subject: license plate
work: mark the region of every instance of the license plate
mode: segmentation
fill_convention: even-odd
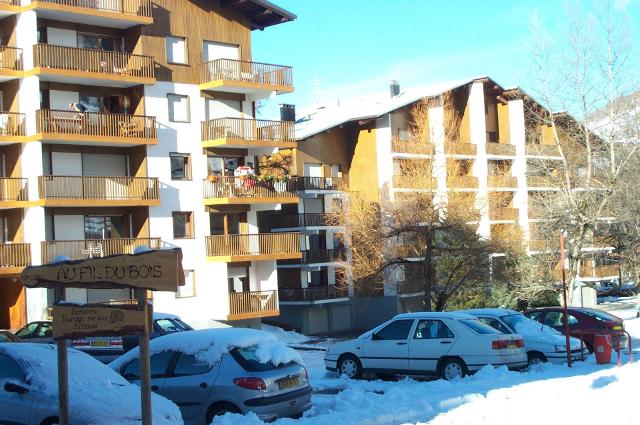
[[[288,389],[290,388],[297,387],[299,384],[299,377],[292,377],[294,378],[285,379],[278,381],[278,385],[280,390]]]
[[[110,344],[108,340],[92,340],[91,342],[91,346],[94,347],[108,347]]]

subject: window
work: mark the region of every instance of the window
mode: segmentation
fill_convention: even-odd
[[[166,374],[167,367],[175,352],[167,351],[159,353],[155,354],[150,357],[151,375],[152,378],[160,377]],[[140,379],[140,368],[139,359],[136,358],[127,364],[122,373],[122,374],[128,381]]]
[[[30,324],[20,330],[16,333],[17,336],[22,338],[27,337],[32,337],[34,334],[38,325],[38,323],[30,323]]]
[[[193,355],[189,355],[182,353],[179,357],[176,363],[174,371],[174,375],[181,376],[194,375],[207,373],[213,367],[206,362],[198,359]]]
[[[494,318],[482,317],[480,317],[479,320],[484,323],[506,334],[508,334],[512,333],[503,323],[498,320]]]
[[[37,331],[37,337],[48,338],[52,337],[53,333],[52,324],[48,323],[42,323],[39,327]]]
[[[182,37],[172,36],[166,36],[167,59],[167,63],[176,64],[188,64],[188,59],[186,42],[186,38]]]
[[[551,311],[546,314],[544,321],[544,324],[551,327],[562,327],[564,324],[563,316],[563,312]],[[578,320],[573,316],[569,314],[568,317],[568,322],[570,326],[578,324]]]
[[[479,334],[502,334],[504,333],[476,319],[463,319],[458,321],[473,331]]]
[[[193,229],[192,212],[172,212],[173,224],[173,232],[174,238],[194,238]]]
[[[237,167],[244,165],[244,157],[230,157],[208,156],[207,161],[208,175],[215,176],[234,176],[234,172]]]
[[[167,96],[168,102],[169,120],[173,122],[190,122],[189,96],[185,95],[173,94],[168,94]]]
[[[185,285],[179,286],[175,296],[177,298],[185,298],[192,297],[196,295],[195,287],[194,270],[185,270]]]
[[[413,324],[413,320],[397,320],[392,322],[379,331],[375,333],[373,339],[378,340],[403,340],[407,339],[410,330]]]
[[[122,38],[117,38],[108,36],[89,34],[78,34],[77,43],[79,48],[95,49],[100,50],[116,52],[117,51],[122,51],[123,43]]]
[[[171,179],[174,180],[191,180],[191,173],[190,154],[185,153],[181,153],[172,152],[170,155]]]
[[[419,320],[414,336],[414,339],[431,339],[454,338],[455,336],[451,331],[444,323],[439,320]]]
[[[25,376],[24,372],[19,364],[12,358],[4,354],[0,354],[0,380],[10,379],[14,379],[20,382],[25,382]]]

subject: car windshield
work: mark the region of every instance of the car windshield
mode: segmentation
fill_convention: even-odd
[[[502,334],[504,333],[476,319],[459,319],[460,324],[461,323],[475,332],[481,334]]]
[[[513,315],[502,316],[501,319],[509,325],[512,329],[516,329],[519,324],[531,324],[532,322],[539,327],[539,323],[533,320],[528,318],[521,314],[511,314]]]
[[[595,318],[600,321],[614,321],[616,322],[620,320],[616,317],[612,315],[602,311],[589,309],[584,309],[584,313],[590,316]]]
[[[156,320],[156,324],[165,332],[169,333],[185,331],[191,328],[186,328],[184,324],[178,320],[174,319],[168,319],[160,319]]]
[[[267,371],[289,366],[292,364],[281,364],[277,366],[270,362],[262,363],[259,360],[256,354],[256,346],[251,346],[249,347],[231,349],[230,353],[235,360],[239,363],[241,367],[247,371],[252,372]]]

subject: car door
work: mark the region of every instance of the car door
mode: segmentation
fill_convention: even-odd
[[[33,396],[28,390],[24,392],[20,391],[21,386],[25,391],[28,387],[26,383],[26,375],[22,367],[12,358],[6,354],[0,353],[0,424],[28,424],[30,420],[31,407],[33,400]],[[12,384],[17,385],[17,387],[11,387]]]
[[[157,392],[162,388],[168,372],[169,366],[175,355],[175,353],[170,351],[163,352],[152,355],[150,359],[151,367],[151,389],[153,392]],[[139,359],[136,358],[131,361],[123,368],[121,373],[125,379],[140,386],[140,366]]]
[[[409,368],[413,371],[425,373],[435,373],[437,369],[438,360],[449,352],[455,340],[455,335],[442,320],[430,319],[419,319],[409,343]]]
[[[408,351],[408,338],[414,323],[414,319],[399,319],[391,322],[381,329],[373,333],[364,343],[362,360],[364,368],[370,369],[391,370],[409,370]]]
[[[195,418],[203,412],[204,405],[209,397],[219,369],[220,361],[213,365],[198,359],[193,355],[180,353],[172,369],[165,380],[162,387],[158,393],[174,402],[180,409],[184,420],[190,420]]]

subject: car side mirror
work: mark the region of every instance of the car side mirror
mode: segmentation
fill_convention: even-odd
[[[12,393],[23,394],[27,393],[29,390],[27,387],[14,382],[6,382],[4,386],[4,391]]]
[[[371,337],[372,340],[374,341],[379,340],[381,339],[377,333],[373,333]]]
[[[128,381],[138,380],[139,378],[140,377],[136,375],[131,373],[127,373],[122,376]]]

